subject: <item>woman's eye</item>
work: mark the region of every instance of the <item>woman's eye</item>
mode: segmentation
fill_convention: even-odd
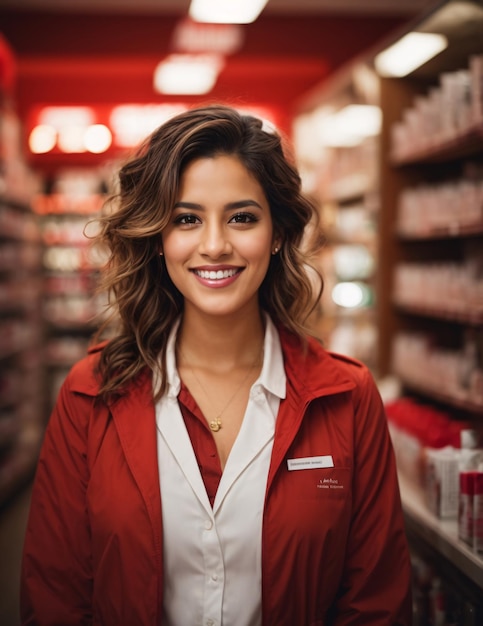
[[[198,223],[199,221],[198,217],[192,214],[183,214],[178,216],[174,219],[174,223],[180,225],[190,225]]]
[[[230,222],[234,223],[245,224],[257,221],[257,217],[250,213],[244,212],[242,213],[238,213],[231,218]]]

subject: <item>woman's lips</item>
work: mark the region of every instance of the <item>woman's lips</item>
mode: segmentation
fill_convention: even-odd
[[[238,277],[242,271],[242,268],[227,268],[223,269],[195,269],[191,270],[201,284],[212,287],[224,287],[233,283]]]

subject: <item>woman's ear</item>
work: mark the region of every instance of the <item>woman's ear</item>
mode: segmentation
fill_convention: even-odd
[[[281,241],[279,238],[275,238],[272,245],[272,255],[274,255],[278,253],[281,247]]]

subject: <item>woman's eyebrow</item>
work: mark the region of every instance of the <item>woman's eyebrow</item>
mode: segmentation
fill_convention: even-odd
[[[184,202],[183,201],[175,203],[174,208],[175,209],[179,208],[183,208],[195,210],[203,210],[202,206],[198,204],[189,202]]]
[[[251,206],[255,206],[263,210],[263,207],[256,201],[252,199],[245,199],[237,201],[231,202],[225,205],[225,210],[233,210],[245,208]],[[174,205],[174,209],[181,208],[204,211],[204,207],[201,205],[196,203],[180,201]]]
[[[256,201],[252,199],[243,199],[243,200],[232,202],[227,204],[226,206],[226,210],[241,209],[250,206],[255,206],[263,210],[263,207]]]

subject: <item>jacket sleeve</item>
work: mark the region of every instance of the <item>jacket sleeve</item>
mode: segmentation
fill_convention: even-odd
[[[89,533],[89,522],[86,509],[86,493],[88,478],[86,443],[87,439],[88,417],[93,398],[72,393],[69,389],[70,375],[62,387],[45,433],[35,477],[22,559],[20,600],[22,625],[53,626],[92,625],[91,604],[92,578]]]
[[[385,626],[412,624],[411,582],[411,568],[398,485],[395,461],[382,401],[370,373],[364,367],[361,383],[354,397],[355,425],[355,450],[353,488],[353,510],[342,585],[335,609],[334,626],[358,625]]]

